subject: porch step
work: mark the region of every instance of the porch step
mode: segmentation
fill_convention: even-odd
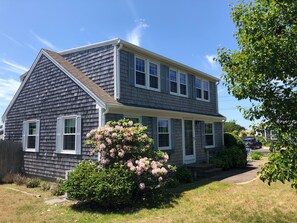
[[[222,170],[222,168],[218,168],[214,166],[216,165],[210,164],[206,164],[202,163],[204,164],[195,164],[187,165],[187,166],[192,172],[193,177],[194,179],[208,177],[214,176],[221,172]]]

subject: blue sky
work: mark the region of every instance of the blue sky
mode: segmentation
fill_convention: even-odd
[[[220,46],[235,49],[237,45],[233,35],[235,28],[229,16],[230,10],[229,5],[231,1],[223,0],[209,0],[205,1],[189,0],[185,1],[153,0],[117,0],[59,1],[55,0],[47,1],[28,0],[22,1],[0,0],[0,111],[1,117],[19,85],[19,76],[30,68],[40,49],[44,48],[58,51],[107,40],[118,37],[157,53],[175,60],[220,78],[222,72],[220,66],[212,60]],[[228,120],[235,119],[240,124],[248,128],[251,123],[243,118],[235,106],[249,107],[249,102],[238,101],[227,93],[226,88],[220,83],[219,88],[219,107],[220,113],[226,116]]]

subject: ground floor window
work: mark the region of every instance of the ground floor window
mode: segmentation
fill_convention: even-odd
[[[158,149],[161,150],[166,150],[170,149],[170,120],[168,119],[158,119],[157,123],[158,139]]]
[[[214,147],[215,146],[214,141],[214,124],[212,123],[205,123],[205,146],[208,148]]]
[[[135,124],[136,123],[142,123],[142,121],[141,117],[133,116],[126,116],[125,114],[124,118],[127,119],[129,119],[131,121]]]
[[[40,121],[38,120],[27,120],[29,121],[24,121],[23,126],[23,149],[26,151],[33,151],[37,152],[39,148],[39,126]]]

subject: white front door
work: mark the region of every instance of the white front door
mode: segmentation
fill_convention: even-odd
[[[184,164],[196,163],[196,156],[195,139],[195,135],[194,120],[183,120],[182,125],[183,143],[183,158]]]

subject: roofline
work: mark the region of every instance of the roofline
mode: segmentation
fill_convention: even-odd
[[[48,59],[64,73],[78,85],[88,94],[95,100],[97,104],[98,104],[104,108],[106,107],[106,103],[105,103],[90,90],[76,78],[69,72],[60,64],[46,52],[42,49],[41,49],[38,55],[34,61],[34,62],[28,72],[14,96],[12,100],[10,102],[8,106],[2,116],[2,121],[4,122],[6,118],[7,113],[8,113],[16,100],[20,93],[30,76],[40,58],[43,55]]]
[[[77,52],[84,50],[92,49],[98,47],[108,45],[116,45],[122,43],[124,47],[129,48],[143,54],[145,54],[158,59],[174,66],[179,67],[188,71],[193,74],[199,75],[208,79],[209,79],[213,80],[217,82],[221,80],[220,79],[204,72],[197,69],[195,69],[189,66],[176,61],[169,58],[153,52],[145,49],[141,47],[135,45],[119,38],[117,38],[110,40],[96,43],[88,45],[70,49],[57,52],[61,55]]]
[[[67,50],[60,51],[58,52],[61,56],[62,55],[78,52],[84,50],[86,50],[96,48],[101,46],[110,45],[112,44],[113,45],[117,44],[120,40],[119,38],[115,38],[115,39],[104,41],[96,43],[83,46],[69,49]]]
[[[183,119],[187,118],[191,119],[200,120],[211,122],[225,122],[227,117],[223,116],[216,116],[201,114],[185,112],[183,112],[168,110],[159,109],[142,107],[130,106],[122,104],[107,104],[108,111],[109,113],[113,113],[120,112],[124,114],[126,113],[131,115],[137,115],[141,114],[144,116],[148,115],[149,116],[154,115],[152,116],[161,117],[172,118]]]

